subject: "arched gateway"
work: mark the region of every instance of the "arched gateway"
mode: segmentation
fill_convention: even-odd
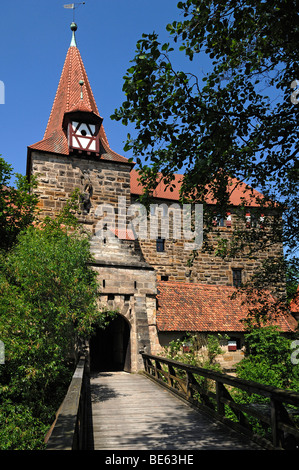
[[[95,335],[92,336],[90,340],[90,361],[91,371],[119,371],[121,370],[130,371],[131,367],[130,326],[127,320],[121,315],[117,315],[109,324],[106,328],[97,328]]]

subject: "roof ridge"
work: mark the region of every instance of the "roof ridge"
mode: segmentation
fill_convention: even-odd
[[[234,290],[237,289],[233,286],[224,285],[210,284],[195,283],[178,281],[173,281],[169,280],[171,281],[157,281],[159,285],[160,284],[171,285],[176,285],[192,287],[215,288],[215,289],[220,288],[225,288],[230,290]]]
[[[230,186],[234,185],[233,191],[231,191],[229,201],[229,206],[239,206],[240,204],[244,204],[249,207],[260,207],[259,201],[263,196],[260,192],[253,188],[252,188],[246,183],[234,177],[230,177],[228,182]],[[184,177],[184,175],[178,173],[174,173],[171,183],[173,186],[171,189],[169,184],[165,183],[163,179],[159,181],[153,192],[153,197],[160,199],[176,201],[180,200],[181,195],[180,193]],[[131,193],[138,196],[144,193],[143,192],[144,188],[139,178],[140,173],[140,169],[134,169],[131,173]],[[205,202],[208,204],[214,205],[216,201],[208,191],[205,198]]]

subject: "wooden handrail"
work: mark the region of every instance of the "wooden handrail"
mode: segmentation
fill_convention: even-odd
[[[292,410],[292,414],[299,414],[299,393],[289,390],[285,390],[251,381],[240,379],[229,375],[172,360],[159,356],[142,353],[145,372],[147,376],[156,381],[196,407],[239,432],[243,433],[263,447],[269,449],[283,449],[287,448],[296,449],[299,445],[299,430],[292,418],[289,407],[296,407]],[[238,403],[233,399],[231,389],[238,389],[267,398],[268,404],[255,405]],[[257,435],[250,424],[250,417],[257,418],[264,428],[268,428],[271,432],[266,431],[265,436]],[[200,384],[198,377],[213,381],[215,390],[211,391]],[[234,420],[226,415],[228,409],[233,412]]]
[[[80,450],[84,449],[86,440],[85,436],[86,430],[86,362],[87,362],[85,357],[81,357],[79,360],[66,395],[57,415],[56,419],[49,436],[47,436],[46,450]]]

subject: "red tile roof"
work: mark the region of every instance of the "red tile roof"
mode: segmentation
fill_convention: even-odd
[[[231,178],[229,183],[230,185],[229,191],[231,191],[230,204],[236,206],[246,202],[248,206],[255,207],[259,206],[259,199],[263,200],[263,195],[249,186],[235,178]],[[180,191],[184,175],[176,174],[172,183],[173,185],[172,192],[170,189],[161,179],[154,192],[153,193],[153,197],[163,199],[178,201],[180,197]],[[131,170],[131,194],[138,196],[143,194],[143,187],[139,180],[139,172],[136,170]],[[209,204],[215,204],[215,201],[207,194],[206,201]]]
[[[133,230],[129,229],[115,229],[109,228],[109,229],[118,239],[127,240],[135,240],[136,237],[135,236]]]
[[[172,192],[169,187],[168,189],[165,184],[162,182],[159,183],[153,194],[154,197],[171,200],[179,200],[180,195],[179,190],[180,192],[181,183],[184,176],[178,174],[174,176],[174,183],[173,181],[174,187]],[[139,172],[136,170],[131,170],[130,177],[131,175],[131,194],[138,195],[143,195],[143,187],[139,180]]]
[[[44,136],[42,140],[30,146],[29,149],[57,153],[65,155],[69,155],[69,148],[66,134],[62,126],[65,113],[76,111],[84,111],[100,117],[99,113],[87,75],[79,50],[75,45],[71,44],[68,50],[56,94]],[[106,152],[102,158],[109,160],[127,163],[128,159],[116,153],[110,148],[106,134],[102,124],[100,131],[100,140]],[[82,87],[83,95],[83,99],[81,99],[81,87],[79,83],[80,79],[84,82]]]
[[[231,299],[231,295],[237,290],[233,287],[177,282],[158,282],[158,289],[157,326],[159,331],[167,332],[174,331],[215,332],[244,332],[244,325],[241,319],[245,319],[248,311],[245,305],[242,305],[240,298]],[[283,332],[290,332],[295,330],[297,322],[292,315],[284,315],[280,316],[277,320],[273,321]]]

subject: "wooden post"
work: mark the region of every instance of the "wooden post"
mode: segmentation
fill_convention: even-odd
[[[223,384],[217,381],[216,382],[216,395],[217,407],[217,411],[220,416],[225,416],[225,408],[224,404],[221,400],[222,397],[224,396],[225,388]]]
[[[156,359],[155,361],[156,365],[155,372],[155,376],[157,379],[162,378],[164,377],[161,377],[161,374],[159,374],[159,370],[163,370],[162,369],[160,362]]]
[[[270,406],[271,412],[271,419],[272,439],[273,445],[278,448],[282,448],[283,440],[283,431],[279,429],[279,423],[281,422],[288,423],[292,424],[291,420],[289,419],[288,414],[281,403],[276,400],[272,397]]]
[[[171,377],[169,376],[171,375],[175,377],[176,377],[176,373],[174,368],[170,365],[168,365],[169,374],[168,378],[168,382],[171,387],[174,387],[174,379]]]
[[[187,398],[192,400],[194,392],[192,388],[193,387],[189,387],[194,383],[195,380],[193,376],[193,374],[188,371],[187,372],[187,388],[186,393],[187,391]]]
[[[272,442],[275,447],[278,447],[279,443],[278,423],[278,412],[277,403],[272,397],[270,406],[271,412],[271,422],[272,438]]]

